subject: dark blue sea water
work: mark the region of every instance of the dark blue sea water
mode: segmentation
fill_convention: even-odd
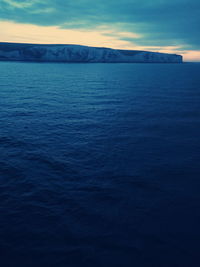
[[[200,64],[58,64],[18,63],[0,62],[0,267],[99,267],[200,267],[200,233]]]

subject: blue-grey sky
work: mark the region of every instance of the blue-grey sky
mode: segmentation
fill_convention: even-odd
[[[20,41],[20,35],[21,41],[34,42],[34,34],[27,39],[26,31],[20,30],[19,25],[25,27],[37,25],[37,30],[38,34],[35,38],[35,42],[51,42],[51,31],[56,31],[55,36],[59,33],[63,35],[63,42],[70,42],[70,35],[77,38],[71,38],[71,42],[75,41],[81,44],[92,45],[96,44],[89,40],[95,37],[95,33],[99,35],[96,39],[98,46],[104,46],[110,43],[110,47],[121,46],[118,48],[147,48],[153,50],[165,51],[165,50],[182,52],[183,54],[196,53],[197,57],[200,52],[200,32],[199,28],[200,22],[200,0],[105,0],[28,0],[24,1],[20,0],[0,0],[0,16],[1,30],[3,30],[3,41]],[[81,32],[88,36],[88,40],[81,38]],[[49,39],[45,41],[44,37],[46,28]],[[13,29],[18,26],[14,34],[9,28]],[[38,37],[41,28],[41,35],[43,38]],[[65,33],[68,39],[64,38]],[[57,42],[61,42],[60,37]],[[7,28],[7,37],[6,34],[6,26]]]

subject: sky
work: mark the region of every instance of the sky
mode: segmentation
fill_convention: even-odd
[[[200,61],[200,0],[93,0],[0,0],[0,42],[7,42],[70,44],[78,44],[91,46],[155,51],[171,53],[182,54],[185,61]]]

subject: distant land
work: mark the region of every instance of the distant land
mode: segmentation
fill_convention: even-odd
[[[79,45],[63,44],[38,44],[16,43],[10,43],[0,42],[0,61],[10,61],[45,62],[60,62],[71,63],[75,62],[80,63],[182,63],[183,59],[181,55],[163,53],[155,52],[132,50],[124,50],[107,48],[99,47],[91,47]]]

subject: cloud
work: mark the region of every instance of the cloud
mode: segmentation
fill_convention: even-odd
[[[200,24],[200,0],[108,0],[70,0],[66,1],[60,0],[47,0],[43,1],[39,0],[32,1],[2,0],[0,15],[1,19],[13,21],[20,23],[33,24],[43,26],[55,26],[64,29],[72,29],[88,31],[97,31],[102,27],[106,27],[107,34],[113,35],[120,40],[128,42],[138,46],[150,47],[163,46],[180,47],[185,50],[199,50],[200,44],[199,26]],[[115,32],[109,32],[109,28],[115,28]],[[117,32],[121,33],[117,37]],[[123,32],[128,34],[122,34]]]
[[[1,41],[6,42],[44,43],[65,44],[79,44],[91,46],[102,47],[100,46],[108,47],[129,49],[133,49],[132,43],[124,40],[120,40],[119,36],[127,36],[131,35],[133,37],[138,38],[138,36],[128,32],[115,32],[115,29],[105,29],[104,27],[94,31],[90,30],[91,31],[80,29],[62,29],[57,26],[40,26],[28,24],[24,24],[2,21],[0,22]]]
[[[3,2],[12,8],[27,8],[31,7],[35,4],[39,2],[38,0],[26,1],[20,2],[22,1],[8,0],[3,0]]]

